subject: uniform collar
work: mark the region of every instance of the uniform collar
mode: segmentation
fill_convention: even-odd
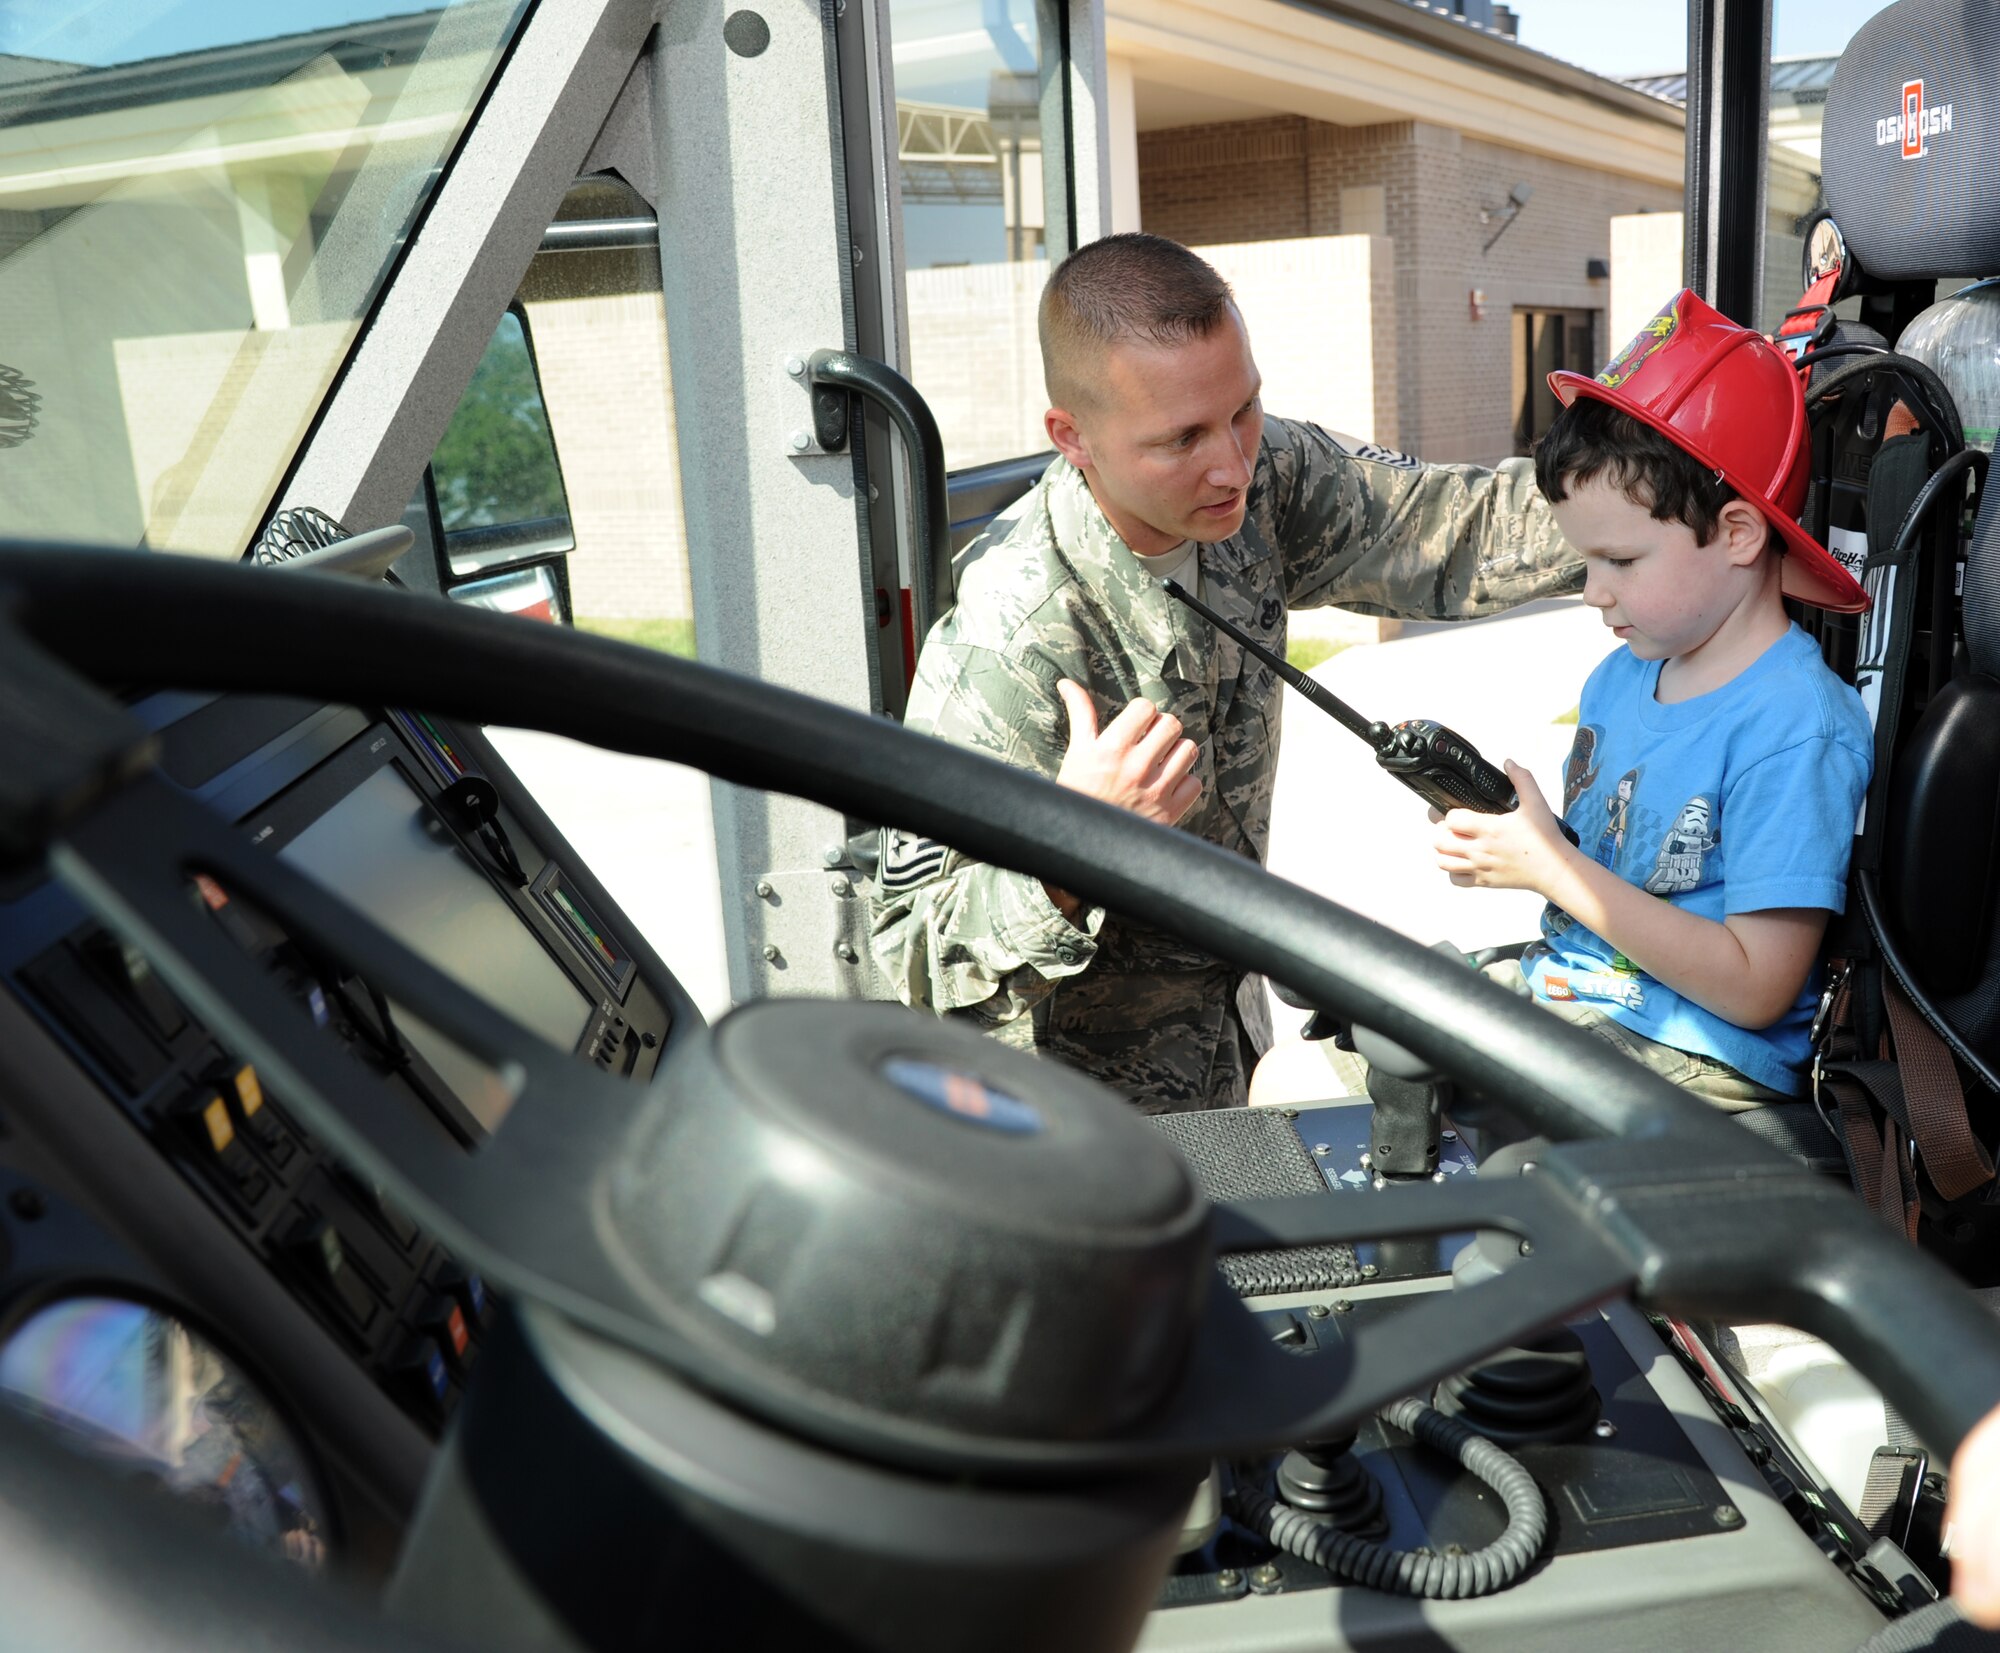
[[[1089,598],[1119,615],[1118,629],[1135,655],[1147,655],[1146,666],[1173,694],[1171,709],[1200,746],[1227,721],[1249,661],[1239,645],[1173,598],[1111,527],[1079,471],[1060,460],[1061,470],[1049,478],[1047,503],[1056,551]],[[1266,554],[1244,531],[1228,540],[1199,545],[1204,600],[1250,634],[1283,649],[1282,605],[1265,570],[1254,567]]]
[[[1195,681],[1209,674],[1195,665],[1208,660],[1214,647],[1205,622],[1167,595],[1150,569],[1122,540],[1097,503],[1082,473],[1059,455],[1046,477],[1047,502],[1056,548],[1081,583],[1127,618],[1129,628],[1161,664],[1168,660],[1177,644],[1188,651],[1183,657]],[[1196,551],[1212,601],[1236,619],[1229,596],[1244,583],[1232,577],[1259,557],[1240,532],[1221,542],[1201,542]]]
[[[1144,564],[1113,529],[1080,470],[1058,454],[1045,473],[1049,505],[1058,544],[1073,560],[1122,571],[1120,578],[1148,578]],[[1199,554],[1203,569],[1238,570],[1259,559],[1262,552],[1248,544],[1243,530],[1223,541],[1201,543]],[[1253,493],[1260,478],[1252,477]]]

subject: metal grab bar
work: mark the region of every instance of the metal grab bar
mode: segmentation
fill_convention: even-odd
[[[912,458],[913,515],[916,541],[912,561],[912,600],[915,640],[918,648],[951,596],[951,549],[944,450],[937,421],[915,386],[885,363],[842,351],[821,349],[810,356],[806,371],[809,383],[843,389],[870,398],[882,408],[901,433]]]

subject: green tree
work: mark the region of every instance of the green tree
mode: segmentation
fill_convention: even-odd
[[[565,515],[566,507],[554,444],[520,318],[511,312],[504,315],[431,461],[443,527],[447,532]]]

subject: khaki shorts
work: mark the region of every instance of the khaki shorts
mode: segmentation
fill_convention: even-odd
[[[1638,1035],[1588,1003],[1535,1000],[1544,1009],[1592,1033],[1669,1082],[1699,1095],[1723,1111],[1742,1112],[1770,1103],[1795,1101],[1794,1097],[1761,1084],[1715,1058],[1670,1047]],[[1354,1052],[1337,1050],[1329,1039],[1320,1046],[1348,1095],[1366,1094],[1366,1062]],[[1524,997],[1532,997],[1517,961],[1504,960],[1484,968],[1487,978]]]

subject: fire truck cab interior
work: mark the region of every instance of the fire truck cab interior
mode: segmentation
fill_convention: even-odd
[[[90,320],[150,303],[170,226],[145,192],[54,212],[0,256],[0,287],[90,342],[90,371],[0,379],[0,477],[17,489],[0,574],[0,1641],[20,1647],[1125,1650],[1950,1645],[1941,1513],[1949,1454],[2000,1397],[1991,1149],[2000,1059],[1994,832],[2000,795],[2000,505],[1978,514],[1984,460],[1930,454],[1917,528],[1850,528],[1897,645],[1883,849],[1853,934],[1941,1040],[1986,1177],[1940,1183],[1919,1120],[1871,1125],[1917,1205],[1857,1200],[1838,1114],[1804,1102],[1747,1130],[1434,952],[1207,845],[898,726],[911,643],[950,601],[950,553],[1039,473],[1035,456],[947,479],[935,420],[902,373],[886,168],[897,136],[881,0],[732,8],[706,0],[472,0],[407,19],[376,61],[328,29],[261,90],[255,142],[283,146],[344,99],[399,99],[334,199],[301,202],[318,238],[310,276],[250,260],[251,298],[287,324],[166,365]],[[1262,974],[1346,1026],[1396,1083],[1382,1095],[1151,1121],[1085,1078],[866,993],[866,842],[884,824],[1044,877]],[[474,374],[532,356],[516,303],[548,258],[658,258],[701,659],[684,659],[479,606],[568,608],[552,517],[446,531],[431,463]],[[2000,8],[1900,0],[1864,25],[1831,88],[1803,364],[1859,407],[1871,361],[1957,281],[2000,271],[2000,171],[1983,112],[2000,92]],[[531,731],[709,774],[733,1009],[710,1022],[690,990],[671,904],[637,919],[575,845],[589,802],[547,796],[501,731]],[[1771,0],[1690,0],[1688,279],[1727,315],[1758,318]],[[1071,175],[1044,180],[1051,248],[1102,230],[1103,12],[1094,0],[1042,0],[1039,99],[1076,135]],[[221,411],[204,468],[153,464],[149,543],[90,482],[91,395],[122,383]],[[228,51],[179,81],[146,60],[0,88],[0,139],[64,115],[240,91]],[[155,157],[48,156],[49,190],[93,163],[135,178],[224,166],[215,138]],[[1827,632],[1828,656],[1864,673],[1879,643],[1862,625]]]

